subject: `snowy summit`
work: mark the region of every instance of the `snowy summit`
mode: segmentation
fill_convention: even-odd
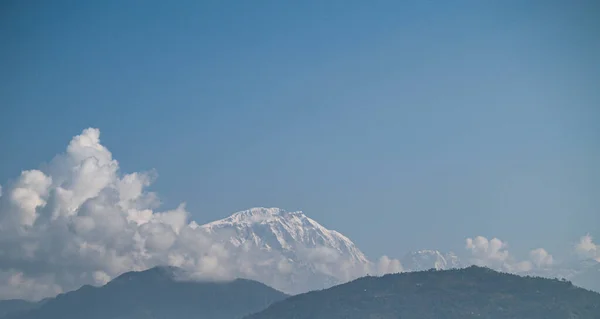
[[[284,252],[293,252],[300,244],[304,248],[326,248],[334,250],[337,254],[342,255],[357,263],[367,263],[368,261],[364,254],[357,248],[351,240],[336,231],[327,229],[312,219],[308,217],[301,211],[289,212],[279,208],[253,208],[235,213],[227,218],[200,226],[213,235],[225,234],[230,244],[236,247],[251,246],[269,251],[274,250]]]
[[[279,208],[271,208],[257,207],[235,213],[229,217],[200,226],[210,237],[224,245],[227,250],[257,263],[250,271],[239,275],[252,279],[257,279],[285,292],[294,293],[323,288],[359,277],[375,270],[374,266],[349,238],[336,231],[327,229],[300,211],[289,212]]]

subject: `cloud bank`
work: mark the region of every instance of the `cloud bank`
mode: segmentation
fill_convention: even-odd
[[[54,158],[44,170],[26,170],[13,182],[0,188],[0,299],[18,298],[37,299],[77,288],[84,284],[102,285],[122,272],[145,269],[159,265],[170,265],[184,268],[200,279],[207,278],[215,280],[261,276],[261,263],[267,260],[259,252],[247,251],[229,252],[222,244],[211,239],[190,219],[184,203],[170,210],[161,211],[157,195],[145,190],[157,176],[153,171],[121,174],[118,162],[100,141],[100,130],[89,127],[71,140],[65,152]],[[383,257],[378,263],[364,269],[340,272],[340,265],[326,251],[316,250],[310,253],[310,261],[325,271],[347,277],[358,277],[372,270],[381,274],[402,271],[399,261]],[[290,273],[292,265],[284,258],[267,259],[281,275]]]
[[[42,170],[26,170],[15,180],[0,187],[0,299],[22,298],[34,300],[75,289],[85,284],[102,285],[123,272],[145,269],[159,265],[169,265],[183,268],[199,279],[224,280],[240,277],[256,279],[275,286],[284,285],[299,268],[283,255],[243,248],[233,251],[205,233],[190,217],[184,203],[169,210],[159,210],[160,202],[157,195],[145,189],[157,178],[154,171],[123,174],[111,153],[100,141],[100,130],[89,127],[71,140],[65,152],[57,156]],[[552,255],[542,248],[531,250],[527,260],[518,260],[509,253],[507,244],[499,239],[480,236],[466,239],[466,248],[471,256],[471,263],[511,272],[524,272],[552,267],[555,263]],[[348,263],[335,252],[324,247],[301,252],[305,261],[322,274],[344,281],[368,274],[400,273],[404,269],[398,260],[383,256],[377,262],[364,265]],[[600,247],[594,243],[591,236],[585,235],[574,248],[582,258],[600,260]]]
[[[156,175],[152,172],[120,175],[118,162],[113,158],[111,152],[101,144],[99,130],[90,127],[71,140],[65,153],[56,157],[45,171],[37,170],[23,171],[18,179],[10,185],[4,185],[0,204],[0,298],[26,297],[36,299],[74,288],[86,283],[102,284],[120,273],[166,264],[184,265],[211,278],[227,278],[229,274],[226,267],[228,256],[226,251],[199,232],[188,221],[188,214],[184,204],[168,211],[155,211],[160,204],[155,194],[144,191]]]
[[[478,236],[474,238],[467,238],[465,248],[471,253],[470,262],[475,265],[484,266],[503,271],[517,273],[529,272],[536,269],[543,269],[553,266],[554,262],[554,258],[544,248],[539,248],[529,251],[529,260],[518,260],[508,252],[508,244],[497,238],[489,239],[482,236]]]

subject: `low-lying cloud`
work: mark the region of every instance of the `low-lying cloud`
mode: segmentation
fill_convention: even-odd
[[[108,149],[100,144],[100,130],[89,128],[71,140],[65,153],[56,157],[45,170],[25,170],[12,185],[5,185],[0,202],[0,287],[0,298],[12,298],[16,297],[37,298],[76,288],[85,283],[102,284],[123,272],[144,269],[157,265],[172,264],[186,267],[211,278],[228,278],[234,273],[226,267],[229,256],[222,248],[198,231],[188,220],[189,214],[183,204],[171,210],[156,211],[160,204],[155,194],[145,191],[155,177],[154,171],[120,175],[119,165]]]
[[[190,218],[184,203],[171,209],[161,211],[158,196],[146,189],[157,178],[154,171],[124,174],[108,149],[100,143],[100,130],[89,128],[73,138],[64,153],[57,156],[42,170],[25,170],[13,182],[0,186],[0,299],[20,298],[38,299],[74,289],[84,284],[102,285],[123,272],[145,269],[159,265],[179,266],[198,279],[224,280],[242,277],[260,280],[282,290],[287,283],[291,273],[315,269],[324,275],[342,281],[369,274],[399,273],[404,269],[398,260],[383,256],[376,262],[363,264],[345,259],[334,250],[323,247],[296,250],[309,265],[299,266],[285,256],[244,246],[234,251],[209,235]],[[552,255],[542,248],[532,250],[527,260],[516,260],[508,251],[508,245],[499,239],[480,236],[466,239],[466,248],[471,254],[471,263],[511,272],[523,272],[550,267],[555,263]],[[582,258],[594,258],[600,262],[600,249],[588,235],[581,238],[575,249]]]
[[[0,299],[17,298],[37,299],[77,288],[84,284],[102,285],[122,272],[145,269],[158,265],[170,265],[184,268],[199,279],[225,280],[240,276],[261,279],[261,267],[276,270],[284,277],[294,266],[283,256],[266,258],[259,252],[249,250],[232,252],[203,232],[194,221],[189,222],[189,215],[184,203],[170,210],[159,210],[160,202],[157,195],[145,189],[157,178],[154,171],[122,174],[117,161],[100,141],[100,130],[89,127],[71,140],[65,152],[54,158],[44,170],[26,170],[12,183],[0,188]],[[385,257],[377,264],[362,268],[344,264],[335,253],[324,249],[306,250],[307,259],[318,269],[344,280],[375,271],[381,274],[402,271],[398,261]]]
[[[542,269],[550,267],[554,264],[553,256],[548,253],[545,249],[541,248],[534,249],[529,252],[529,259],[525,260],[518,260],[508,252],[508,244],[497,238],[489,239],[482,236],[478,236],[474,238],[467,238],[465,247],[471,253],[470,262],[475,265],[484,266],[503,271],[518,273],[528,272],[537,269]]]

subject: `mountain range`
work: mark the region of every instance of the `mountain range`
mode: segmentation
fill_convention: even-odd
[[[0,301],[0,319],[84,318],[182,318],[236,319],[252,314],[248,319],[293,318],[472,318],[598,318],[600,304],[599,295],[577,288],[565,280],[519,277],[469,265],[452,252],[445,253],[435,250],[422,250],[408,253],[399,260],[372,261],[347,237],[336,231],[327,229],[301,212],[290,212],[276,208],[253,208],[233,214],[227,218],[196,227],[238,259],[239,279],[222,281],[199,280],[191,275],[194,270],[170,266],[160,266],[143,271],[124,273],[100,287],[86,285],[77,290],[35,302],[20,300]],[[591,260],[538,271],[537,276],[567,278],[582,287],[599,291],[600,263]]]
[[[212,238],[223,244],[228,251],[246,261],[252,261],[252,269],[240,275],[246,278],[253,279],[290,294],[295,294],[327,288],[339,284],[367,275],[380,275],[405,271],[442,270],[467,267],[473,264],[466,260],[461,260],[454,252],[441,252],[437,250],[422,250],[408,253],[398,260],[389,260],[385,263],[369,260],[363,252],[347,237],[337,231],[326,228],[300,211],[290,212],[277,208],[266,208],[258,207],[238,212],[227,218],[199,226]],[[565,278],[582,287],[600,291],[600,264],[595,259],[567,265],[524,273],[552,278]]]
[[[290,296],[255,281],[239,279],[217,282],[190,280],[188,274],[182,269],[174,267],[156,267],[144,271],[124,273],[101,287],[84,286],[77,290],[37,302],[29,302],[14,300],[0,303],[0,319],[78,319],[82,318],[101,319],[140,319],[144,318],[163,319],[267,319],[294,318],[298,319],[427,318],[472,318],[507,319],[511,318],[548,319],[561,318],[600,319],[600,294],[576,287],[566,280],[525,277],[497,272],[487,268],[472,266],[467,268],[448,270],[434,270],[377,276],[367,276],[327,289]]]
[[[195,226],[216,242],[220,243],[229,254],[237,258],[236,267],[240,269],[235,277],[245,278],[251,283],[271,287],[278,292],[273,292],[268,302],[290,295],[302,294],[309,291],[322,290],[366,276],[405,272],[415,272],[429,270],[448,270],[468,267],[471,263],[461,260],[455,253],[432,250],[422,250],[408,253],[399,260],[387,259],[372,261],[347,237],[340,233],[326,228],[307,216],[302,212],[290,212],[277,208],[254,208],[238,212],[224,219],[201,225]],[[600,292],[600,263],[594,260],[588,260],[523,274],[554,278],[566,278],[578,286]],[[127,278],[142,278],[149,275],[143,273],[139,275],[121,275],[99,290],[91,286],[85,286],[78,290],[77,296],[83,293],[93,295],[102,291],[109,291]],[[3,313],[36,308],[47,299],[37,304],[20,300],[0,301],[0,317]],[[61,300],[70,300],[71,292],[52,300],[52,305]],[[261,307],[251,305],[241,307],[239,313]],[[167,272],[178,268],[156,268]],[[182,267],[184,274],[195,270]],[[225,284],[238,286],[242,281]],[[139,308],[146,308],[143,303]]]
[[[238,212],[227,218],[200,226],[212,239],[223,244],[225,248],[239,259],[255,261],[259,266],[253,265],[252,270],[244,274],[248,277],[254,279],[291,294],[326,288],[362,276],[375,267],[350,239],[336,231],[327,229],[301,212],[290,212],[277,208],[253,208],[245,211]]]
[[[288,295],[255,281],[241,279],[219,282],[195,281],[187,280],[187,275],[184,270],[174,267],[157,267],[139,272],[126,272],[102,287],[84,286],[77,290],[35,303],[16,300],[0,302],[0,319],[78,319],[82,318],[95,319],[115,319],[119,318],[136,319],[148,318],[173,319],[235,319],[262,310],[274,302],[285,299]]]
[[[381,277],[367,276],[326,290],[316,291],[294,296],[273,304],[265,310],[250,316],[246,319],[277,319],[284,318],[307,319],[352,319],[375,318],[381,319],[410,318],[438,318],[451,319],[476,318],[499,319],[519,318],[536,319],[562,319],[566,318],[593,319],[600,319],[600,294],[574,286],[570,281],[535,277],[525,277],[512,274],[502,273],[483,267],[471,266],[466,268],[440,271],[434,270],[396,274],[389,274]]]

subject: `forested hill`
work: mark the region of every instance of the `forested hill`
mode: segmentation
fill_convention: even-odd
[[[182,281],[177,274],[184,272],[174,267],[157,267],[139,272],[129,272],[121,275],[102,287],[85,286],[75,291],[69,292],[33,305],[17,301],[6,302],[5,315],[0,318],[5,319],[148,319],[236,319],[264,309],[273,302],[283,300],[287,295],[263,284],[255,281],[241,279],[225,282]]]
[[[600,319],[600,294],[577,287],[567,281],[534,277],[521,277],[516,275],[496,272],[487,268],[473,266],[468,268],[442,271],[428,271],[388,275],[381,277],[366,277],[328,289],[294,296],[274,304],[263,311],[246,318],[249,319],[273,319],[277,318],[314,319],[326,318],[331,319],[343,318],[347,319],[428,318],[451,319],[455,318],[524,319],[565,319],[569,318],[588,319]]]

